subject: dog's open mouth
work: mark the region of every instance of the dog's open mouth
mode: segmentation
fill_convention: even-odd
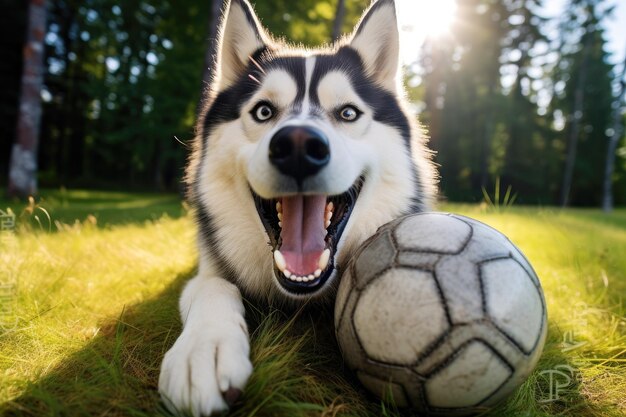
[[[351,214],[362,187],[363,179],[361,178],[346,192],[338,196],[315,195],[292,195],[269,200],[261,198],[253,192],[254,199],[258,213],[269,237],[273,253],[275,274],[282,287],[289,292],[300,294],[312,293],[322,288],[334,270],[335,250]]]

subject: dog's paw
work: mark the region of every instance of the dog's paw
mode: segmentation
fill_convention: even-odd
[[[239,397],[252,371],[252,366],[249,359],[249,343],[245,325],[241,326],[237,323],[224,323],[193,331],[185,329],[173,346],[164,356],[159,381],[159,391],[166,406],[174,413],[189,412],[195,417],[207,416],[224,411]]]

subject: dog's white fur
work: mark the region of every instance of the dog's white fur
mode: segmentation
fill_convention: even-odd
[[[419,128],[412,126],[413,155],[407,155],[407,148],[396,128],[373,120],[373,112],[355,91],[348,76],[340,71],[329,72],[320,82],[317,92],[321,107],[328,110],[345,103],[353,103],[363,110],[363,116],[354,123],[339,125],[328,117],[309,118],[309,85],[315,62],[315,51],[296,51],[306,58],[305,72],[307,89],[300,114],[284,114],[272,124],[258,124],[249,117],[249,112],[260,98],[270,100],[278,107],[289,105],[297,96],[297,87],[291,76],[278,69],[267,72],[260,87],[243,106],[240,118],[214,127],[205,146],[200,130],[189,172],[201,174],[193,179],[198,199],[211,214],[216,225],[215,238],[237,274],[234,284],[220,277],[218,266],[206,247],[200,244],[200,261],[198,275],[187,284],[180,299],[180,310],[183,322],[182,334],[164,357],[159,382],[159,391],[170,410],[189,410],[194,416],[207,415],[227,409],[223,393],[233,388],[242,390],[251,372],[248,335],[239,287],[256,298],[296,300],[297,296],[287,293],[275,280],[272,257],[267,245],[267,234],[256,211],[249,187],[263,198],[276,198],[292,185],[270,164],[267,156],[270,138],[277,130],[290,124],[313,126],[326,133],[330,140],[332,160],[320,174],[303,181],[303,192],[331,195],[343,193],[351,187],[364,171],[367,177],[336,253],[336,264],[343,265],[354,249],[383,224],[398,216],[410,205],[415,193],[415,180],[410,174],[414,158],[417,166],[423,209],[427,208],[434,193],[434,172],[428,160]],[[401,99],[398,34],[394,3],[386,1],[363,19],[354,36],[343,41],[360,54],[369,77]],[[243,7],[250,7],[245,0],[233,0],[225,13],[221,29],[216,75],[211,91],[212,96],[236,83],[247,65],[250,56],[259,48],[273,43],[254,17],[252,24]],[[296,50],[276,48],[276,54],[294,54]]]

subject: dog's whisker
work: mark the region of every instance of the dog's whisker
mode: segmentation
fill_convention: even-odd
[[[264,74],[266,74],[265,70],[262,67],[250,54],[249,57],[249,58],[252,63]]]
[[[187,149],[191,149],[191,147],[186,143],[182,141],[176,136],[174,135],[173,137],[175,141],[176,141],[181,144],[181,145]]]
[[[248,77],[260,85],[261,83],[258,79],[251,74],[248,74]]]

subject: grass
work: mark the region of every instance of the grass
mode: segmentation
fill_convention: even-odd
[[[16,283],[14,298],[3,301],[18,321],[0,333],[0,414],[12,416],[153,416],[168,415],[159,403],[156,386],[161,358],[181,331],[176,307],[178,294],[195,269],[194,229],[177,196],[64,190],[45,192],[42,204],[53,222],[39,208],[0,201],[1,210],[9,206],[21,216],[15,234],[6,234],[0,244],[0,283]],[[494,416],[626,416],[626,255],[626,210],[621,209],[608,216],[597,210],[557,210],[549,208],[506,207],[499,210],[479,205],[446,205],[440,209],[473,216],[503,231],[527,254],[542,280],[549,311],[549,336],[541,361],[527,382],[513,396],[487,415]],[[397,416],[403,413],[366,396],[343,365],[333,338],[330,312],[302,312],[294,316],[271,308],[248,305],[248,318],[251,323],[254,372],[243,397],[229,415],[234,416]],[[547,371],[560,369],[571,375],[571,382],[562,387],[559,400],[551,401]]]

